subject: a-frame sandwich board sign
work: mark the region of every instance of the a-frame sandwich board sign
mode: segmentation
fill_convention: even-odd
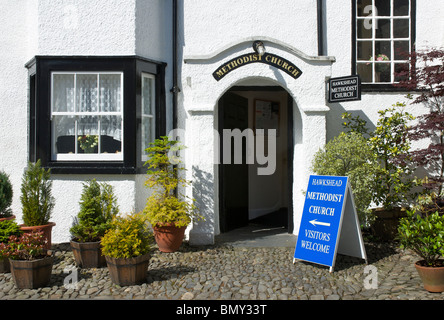
[[[352,191],[347,177],[333,176],[326,176],[310,175],[298,236],[296,244],[293,263],[297,260],[302,260],[328,266],[331,273],[334,269],[337,253],[362,258],[367,264],[367,258],[358,218],[354,202]]]

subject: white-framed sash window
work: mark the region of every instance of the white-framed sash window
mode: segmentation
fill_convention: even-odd
[[[51,96],[52,160],[57,161],[123,161],[123,155],[123,72],[51,72]]]
[[[360,76],[362,83],[379,84],[388,84],[398,82],[397,74],[402,71],[407,71],[409,67],[408,60],[408,55],[411,50],[412,44],[412,0],[357,0],[356,10],[355,14],[356,20],[356,72]]]

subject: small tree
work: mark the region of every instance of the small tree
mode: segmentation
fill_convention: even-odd
[[[4,217],[8,217],[12,215],[10,207],[12,203],[13,191],[12,185],[9,179],[9,177],[5,172],[1,171],[0,172],[0,218]]]
[[[375,130],[371,132],[367,128],[365,120],[359,118],[359,116],[354,117],[349,113],[345,113],[341,116],[349,121],[343,124],[345,128],[368,137],[368,145],[371,151],[375,154],[379,164],[376,173],[373,194],[373,201],[388,210],[392,209],[406,203],[410,198],[410,190],[414,187],[413,178],[413,170],[409,164],[410,141],[406,135],[409,127],[409,122],[415,118],[405,110],[405,103],[398,102],[390,108],[378,111],[379,117]]]
[[[29,162],[28,167],[23,176],[21,188],[21,199],[23,214],[23,220],[26,226],[38,226],[47,224],[50,220],[55,203],[52,194],[52,182],[50,179],[50,169],[46,170],[41,167],[41,161],[39,160],[35,163]]]
[[[73,238],[80,242],[88,242],[99,241],[110,227],[113,217],[117,215],[119,211],[116,198],[115,198],[112,186],[106,183],[99,183],[94,179],[84,184],[80,202],[80,211],[79,211],[76,223],[71,227],[70,231]]]
[[[412,103],[417,104],[424,103],[430,111],[417,117],[418,121],[416,125],[412,126],[409,132],[409,138],[413,141],[417,141],[427,139],[429,142],[427,147],[421,148],[411,152],[412,160],[419,166],[426,168],[428,173],[427,179],[423,179],[423,186],[432,193],[434,194],[434,201],[441,201],[444,196],[443,192],[444,174],[444,49],[433,49],[426,51],[410,53],[410,70],[398,73],[398,77],[403,79],[396,86],[411,90],[416,90],[420,93],[414,99]]]

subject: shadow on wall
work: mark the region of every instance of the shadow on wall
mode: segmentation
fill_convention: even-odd
[[[348,112],[354,117],[360,116],[359,118],[367,122],[366,128],[371,132],[375,130],[376,126],[368,117],[363,110],[345,110],[341,103],[329,103],[330,110],[327,114],[327,141],[328,141],[339,135],[343,131],[347,131],[342,124],[345,121],[342,119],[342,115],[344,112]]]
[[[214,224],[214,202],[213,195],[215,191],[214,188],[214,179],[213,175],[207,172],[203,171],[194,165],[192,168],[192,197],[196,200],[195,204],[199,210],[199,214],[205,218],[205,221],[194,222],[194,227],[199,226],[200,232],[203,232],[213,234],[214,232],[213,228]]]

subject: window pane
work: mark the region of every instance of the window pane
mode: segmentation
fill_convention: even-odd
[[[77,74],[76,79],[76,88],[78,112],[98,112],[98,105],[97,82],[97,74]]]
[[[375,52],[376,58],[373,60],[378,61],[387,61],[391,59],[391,42],[389,41],[375,41]]]
[[[155,138],[154,135],[154,122],[153,124],[154,119],[150,117],[143,117],[142,120],[142,135],[141,139],[142,149],[142,155],[146,155],[145,149],[149,147],[149,143],[153,142]]]
[[[372,49],[372,42],[370,41],[358,41],[357,46],[357,59],[360,60],[364,60],[368,61],[371,58],[373,50]]]
[[[393,20],[394,26],[394,38],[409,38],[409,20],[407,19],[395,19]]]
[[[375,0],[375,8],[376,6],[378,16],[389,16],[391,15],[390,4],[391,1],[389,0]]]
[[[98,116],[83,116],[78,118],[77,126],[78,132],[77,131],[78,137],[78,153],[98,153]]]
[[[372,38],[372,34],[371,21],[366,23],[366,20],[364,19],[359,19],[361,20],[357,20],[357,38],[360,39],[365,39]]]
[[[397,82],[407,80],[409,75],[409,64],[407,63],[396,63],[395,66],[395,80],[393,81]]]
[[[409,15],[409,0],[394,0],[394,15],[397,16],[405,16]]]
[[[101,153],[120,153],[122,150],[122,120],[121,116],[101,116]]]
[[[376,38],[390,38],[390,19],[376,19],[377,23],[375,35]]]
[[[410,50],[409,45],[409,41],[394,41],[394,59],[397,60],[407,60]]]
[[[144,76],[142,78],[142,114],[149,115],[153,115],[154,113],[154,99],[155,95],[154,90],[154,79],[150,77]]]
[[[121,112],[121,74],[100,74],[99,77],[100,102],[100,112]]]
[[[357,72],[360,77],[362,82],[372,82],[372,63],[358,63],[357,66]]]
[[[74,74],[53,74],[53,81],[52,104],[52,112],[74,112]]]
[[[388,63],[375,63],[375,82],[391,82],[391,71],[390,73],[391,65]]]
[[[75,118],[72,116],[53,116],[53,122],[54,142],[55,146],[54,147],[54,154],[69,153],[75,153]]]
[[[358,16],[367,16],[371,15],[371,12],[372,0],[358,0],[357,3],[357,10]]]

